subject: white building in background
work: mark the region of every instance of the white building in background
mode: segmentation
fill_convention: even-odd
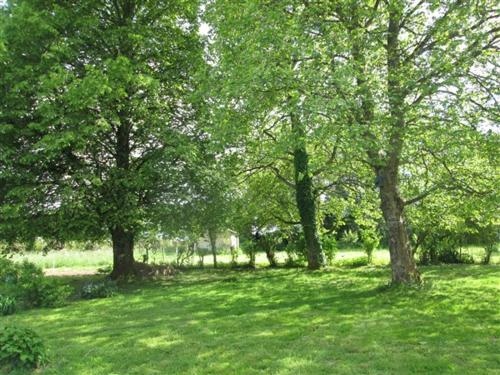
[[[216,243],[217,250],[230,249],[232,248],[235,249],[239,248],[239,237],[237,232],[227,229],[222,231],[217,234],[217,238]],[[208,234],[203,235],[205,236],[199,238],[197,242],[197,248],[204,250],[211,250],[210,240]]]

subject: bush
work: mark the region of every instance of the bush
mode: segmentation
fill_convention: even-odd
[[[327,263],[329,266],[333,265],[334,259],[338,249],[337,241],[333,235],[323,235],[321,238],[321,242],[322,246],[326,259]]]
[[[57,307],[64,306],[72,292],[71,286],[59,285],[56,281],[43,278],[38,280],[33,280],[33,282],[25,286],[22,295],[27,304],[32,307]]]
[[[360,256],[362,257],[358,257],[344,260],[339,262],[338,265],[342,267],[352,268],[356,268],[366,266],[369,264],[368,258],[365,256]]]
[[[474,260],[471,255],[462,253],[459,250],[459,241],[451,236],[445,236],[429,235],[422,244],[422,247],[420,251],[419,262],[424,265],[431,264],[437,264],[441,263],[450,264],[473,264]]]
[[[373,251],[379,246],[380,242],[380,237],[376,230],[370,229],[366,230],[364,230],[361,235],[363,248],[367,256],[368,263],[371,263],[373,258]]]
[[[16,302],[14,298],[12,297],[0,295],[0,315],[10,315],[14,313],[16,309]]]
[[[498,244],[494,243],[496,244],[488,244],[484,247],[485,253],[485,254],[482,260],[482,264],[488,265],[489,263],[490,265],[491,257],[494,253],[498,252]]]
[[[246,242],[242,244],[242,249],[243,253],[249,257],[249,267],[254,268],[256,268],[255,267],[257,248],[256,244],[252,241],[246,241]]]
[[[306,247],[305,238],[303,233],[301,229],[294,228],[289,235],[285,249],[284,249],[287,254],[286,266],[290,266],[301,265],[305,263],[307,258],[306,253]]]
[[[92,281],[88,282],[82,286],[81,292],[80,294],[83,299],[88,299],[105,298],[113,296],[116,292],[117,288],[116,283],[109,280],[102,281]]]
[[[236,266],[238,261],[238,258],[240,253],[240,249],[236,247],[231,246],[230,249],[231,260],[231,264],[232,266]]]
[[[47,362],[47,355],[42,341],[38,335],[32,330],[25,328],[13,326],[5,326],[0,331],[0,366],[9,366],[13,368],[19,367],[38,368]]]
[[[43,273],[42,269],[33,264],[26,261],[20,264],[17,264],[11,261],[3,259],[1,262],[5,269],[0,270],[0,289],[4,291],[5,295],[14,298],[26,307],[58,307],[65,304],[72,291],[70,287],[59,285],[55,280],[47,279]]]

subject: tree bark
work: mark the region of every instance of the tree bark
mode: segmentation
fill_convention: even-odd
[[[304,235],[309,269],[314,270],[321,268],[326,263],[319,238],[316,221],[316,204],[312,179],[309,169],[309,156],[307,152],[305,140],[306,136],[306,131],[304,126],[299,119],[295,115],[291,115],[292,130],[294,137],[294,148],[293,152],[294,158],[294,162],[296,202]]]
[[[387,48],[387,90],[390,116],[389,131],[390,136],[387,153],[380,153],[378,140],[368,127],[374,119],[374,104],[373,95],[365,78],[366,60],[363,51],[363,41],[352,34],[353,44],[352,52],[355,68],[358,94],[361,99],[361,110],[356,113],[356,118],[360,125],[365,128],[364,135],[367,153],[374,170],[378,187],[381,207],[388,233],[392,272],[392,279],[394,283],[419,282],[420,277],[415,264],[404,217],[404,203],[399,192],[399,182],[398,175],[401,156],[404,144],[405,120],[405,91],[401,85],[400,52],[399,39],[401,12],[395,7],[390,9],[386,48]],[[359,19],[353,18],[352,30],[360,28]],[[352,14],[356,14],[356,9]]]
[[[122,226],[118,226],[111,230],[113,250],[113,269],[111,275],[113,279],[125,278],[126,277],[133,276],[135,272],[133,251],[134,245],[134,236],[132,232],[125,230]]]
[[[381,202],[381,208],[388,232],[389,247],[392,273],[392,282],[396,284],[418,282],[420,281],[420,275],[417,269],[410,243],[405,221],[404,212],[404,203],[400,196],[397,185],[397,171],[387,167],[379,171],[377,180],[381,181],[379,194]]]
[[[217,248],[216,244],[217,238],[217,231],[214,229],[209,227],[208,234],[210,242],[211,249],[213,257],[213,264],[214,268],[217,268]]]
[[[405,100],[406,94],[404,89],[401,85],[400,53],[399,38],[401,13],[398,9],[390,9],[387,39],[387,82],[390,117],[390,136],[388,152],[382,166],[376,167],[378,184],[380,189],[379,193],[381,201],[381,207],[388,231],[393,283],[400,283],[419,282],[420,278],[413,255],[404,218],[404,201],[400,198],[399,187],[399,166],[404,143],[404,135],[406,126],[405,115]]]

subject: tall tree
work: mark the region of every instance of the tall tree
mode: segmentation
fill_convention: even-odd
[[[316,58],[317,52],[325,48],[324,40],[317,40],[314,30],[309,29],[308,16],[294,6],[302,2],[259,2],[247,1],[239,3],[220,0],[211,3],[207,10],[207,21],[211,26],[211,44],[210,48],[217,99],[214,103],[223,115],[218,122],[226,142],[238,150],[245,156],[246,164],[245,170],[249,173],[265,170],[274,174],[275,178],[293,191],[295,198],[295,204],[305,237],[309,269],[318,269],[325,263],[318,232],[318,205],[320,193],[324,187],[324,164],[335,159],[341,132],[325,125],[336,115],[332,109],[337,103],[324,96],[324,83],[331,83],[343,75],[342,70],[332,74],[325,69],[324,62]]]
[[[498,49],[499,30],[495,23],[498,18],[493,1],[411,1],[396,0],[384,2],[348,1],[331,9],[332,17],[348,31],[350,38],[344,55],[351,66],[355,80],[355,91],[345,89],[344,93],[352,93],[354,109],[352,122],[358,125],[358,135],[375,175],[383,213],[388,231],[394,283],[418,281],[420,277],[415,265],[406,224],[405,207],[424,198],[441,187],[435,184],[409,198],[403,198],[401,191],[401,174],[408,174],[409,152],[414,145],[426,143],[425,152],[431,152],[437,146],[433,139],[444,138],[451,142],[457,134],[472,131],[489,122],[488,118],[497,111],[495,107],[496,101],[491,89],[498,63],[492,52]],[[483,114],[472,118],[469,112],[471,107]],[[477,88],[480,94],[470,95],[471,87]],[[338,44],[338,38],[333,35],[331,43]],[[429,129],[435,133],[429,137]],[[474,146],[464,143],[462,147]],[[463,142],[471,137],[465,136]]]
[[[193,147],[190,142],[196,134],[195,109],[187,98],[193,90],[192,74],[201,60],[201,48],[198,38],[197,1],[126,0],[60,1],[48,2],[24,0],[8,2],[8,16],[2,28],[2,40],[5,50],[2,55],[1,75],[2,133],[8,141],[2,143],[2,147],[10,159],[0,173],[10,187],[3,211],[8,215],[5,220],[18,219],[26,222],[55,222],[53,235],[72,236],[83,232],[97,234],[110,233],[113,244],[113,278],[122,277],[134,273],[134,238],[146,222],[155,222],[154,213],[178,198],[176,193],[185,186],[183,181]]]

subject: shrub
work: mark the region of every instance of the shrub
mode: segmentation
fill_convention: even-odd
[[[14,298],[12,297],[0,295],[0,315],[10,315],[14,313],[16,309],[16,302]]]
[[[289,235],[285,249],[284,249],[287,254],[286,266],[290,266],[301,265],[305,263],[306,259],[306,249],[305,238],[301,229],[294,228]]]
[[[3,284],[13,284],[17,279],[17,272],[15,263],[8,259],[0,257],[0,283]]]
[[[26,261],[20,264],[3,260],[1,264],[6,266],[6,270],[1,271],[0,285],[5,294],[15,299],[27,307],[56,307],[64,305],[71,292],[71,287],[59,285],[56,281],[46,278],[43,273],[42,269],[33,264]]]
[[[441,263],[452,264],[473,264],[474,260],[471,255],[462,253],[459,250],[459,241],[451,236],[445,236],[429,235],[422,244],[422,247],[420,251],[419,262],[422,264],[437,264]]]
[[[328,265],[333,265],[334,259],[338,249],[337,241],[333,235],[323,235],[321,238],[321,242],[322,246],[326,259]]]
[[[82,298],[87,299],[105,298],[110,297],[114,295],[117,289],[116,283],[109,280],[105,280],[101,281],[92,281],[88,282],[82,286],[81,293],[80,293]]]
[[[56,281],[43,278],[35,281],[24,289],[23,295],[26,302],[33,307],[58,307],[63,306],[66,304],[69,297],[72,293],[72,288],[65,285],[59,285]]]
[[[238,258],[240,253],[240,249],[236,247],[231,246],[230,249],[231,261],[231,265],[236,266],[238,261]]]
[[[373,251],[379,246],[380,242],[380,237],[376,230],[370,229],[366,230],[364,230],[361,235],[363,248],[367,256],[368,262],[369,263],[373,262],[372,261],[373,255]]]
[[[488,265],[489,264],[491,260],[491,256],[495,253],[498,252],[498,244],[494,243],[496,244],[487,244],[484,249],[485,249],[485,254],[482,260],[482,264]]]
[[[13,368],[19,367],[38,368],[47,362],[47,355],[42,341],[36,333],[30,329],[14,326],[5,326],[0,331],[0,366],[9,366]]]
[[[359,257],[343,260],[338,263],[339,266],[343,267],[352,268],[356,268],[366,266],[369,264],[368,258],[366,256],[363,256]]]
[[[249,267],[254,268],[256,268],[255,267],[257,248],[256,244],[252,241],[248,241],[242,244],[242,249],[243,253],[249,257]]]

